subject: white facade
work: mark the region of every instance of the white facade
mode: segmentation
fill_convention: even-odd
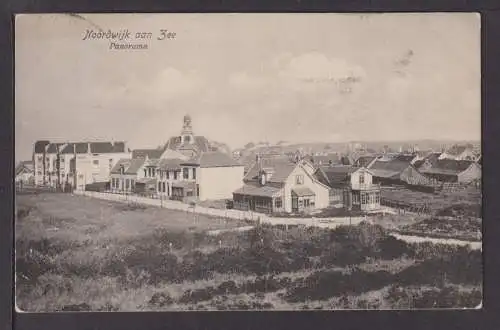
[[[309,188],[315,195],[314,197],[315,209],[320,209],[328,207],[329,203],[329,187],[321,183],[311,175],[309,173],[308,169],[299,164],[291,173],[286,180],[283,189],[283,202],[285,212],[292,212],[292,190],[295,188]]]
[[[130,153],[109,153],[95,154],[88,153],[84,154],[76,154],[76,188],[82,190],[86,184],[97,182],[104,182],[110,180],[110,172],[113,166],[122,158],[129,158],[131,157]]]
[[[232,192],[241,187],[243,183],[244,171],[244,166],[229,166],[227,167],[206,167],[198,168],[196,182],[199,188],[199,200],[209,200],[228,199],[232,199]]]

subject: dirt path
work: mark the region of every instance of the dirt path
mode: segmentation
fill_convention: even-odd
[[[127,203],[136,203],[160,207],[177,210],[190,211],[194,213],[203,214],[239,220],[244,220],[257,221],[259,218],[262,223],[267,223],[273,225],[298,225],[311,226],[323,228],[333,228],[343,225],[356,225],[363,221],[371,221],[371,217],[350,217],[328,218],[287,218],[271,217],[258,213],[231,209],[225,210],[202,207],[201,206],[191,207],[190,205],[175,201],[154,199],[136,196],[128,196],[116,194],[82,191],[79,191],[74,193],[77,194],[95,198]],[[392,236],[410,243],[419,242],[430,242],[438,244],[468,245],[473,249],[482,249],[482,242],[472,242],[453,239],[435,238],[391,233]]]

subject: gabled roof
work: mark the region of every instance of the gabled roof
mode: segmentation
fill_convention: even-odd
[[[139,158],[135,159],[120,159],[111,170],[111,173],[116,174],[120,174],[121,172],[120,171],[123,166],[124,169],[124,173],[127,174],[137,174],[138,170],[142,167],[145,161],[146,160],[142,158]]]
[[[33,162],[31,161],[22,161],[16,166],[15,173],[17,175],[23,172],[33,172],[34,168]]]
[[[284,183],[296,167],[298,165],[287,158],[261,158],[261,168],[272,168],[274,172],[271,177],[267,180],[268,182],[279,183]],[[253,181],[258,179],[259,171],[259,166],[255,161],[252,166],[249,170],[245,176],[244,181]]]
[[[320,171],[327,181],[328,182],[324,182],[329,186],[336,186],[346,184],[350,179],[351,174],[358,170],[362,169],[360,168],[349,165],[339,165],[337,166],[322,166],[317,170]]]
[[[356,165],[361,167],[365,167],[369,165],[374,159],[375,161],[376,156],[372,155],[363,155],[365,156],[360,156],[355,162]]]
[[[132,151],[132,157],[133,159],[140,158],[146,158],[146,156],[151,159],[159,159],[163,153],[165,149],[161,149],[157,148],[158,149],[136,149]]]
[[[463,160],[441,159],[443,160],[438,160],[434,163],[432,167],[427,169],[422,170],[423,173],[436,174],[458,174],[468,169],[472,165],[477,163],[473,162],[475,161]]]
[[[370,165],[369,168],[373,173],[374,176],[377,177],[388,178],[397,177],[406,169],[411,165],[410,161],[405,161],[394,159],[389,161],[385,161],[377,160]]]

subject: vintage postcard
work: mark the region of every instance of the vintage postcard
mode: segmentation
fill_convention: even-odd
[[[18,312],[110,311],[425,309],[482,308],[482,198],[480,18],[476,13],[298,14],[232,14],[24,14],[15,17],[15,98],[16,212],[15,299]]]

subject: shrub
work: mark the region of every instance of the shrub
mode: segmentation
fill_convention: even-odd
[[[296,282],[296,286],[288,290],[285,296],[285,300],[289,302],[297,302],[311,300],[324,300],[328,298],[345,294],[357,294],[373,290],[379,289],[391,283],[393,279],[393,275],[385,271],[367,272],[360,270],[356,270],[349,274],[344,274],[337,271],[319,271],[302,280]]]
[[[151,298],[149,301],[149,304],[161,307],[173,304],[174,301],[170,295],[166,293],[155,293]]]

